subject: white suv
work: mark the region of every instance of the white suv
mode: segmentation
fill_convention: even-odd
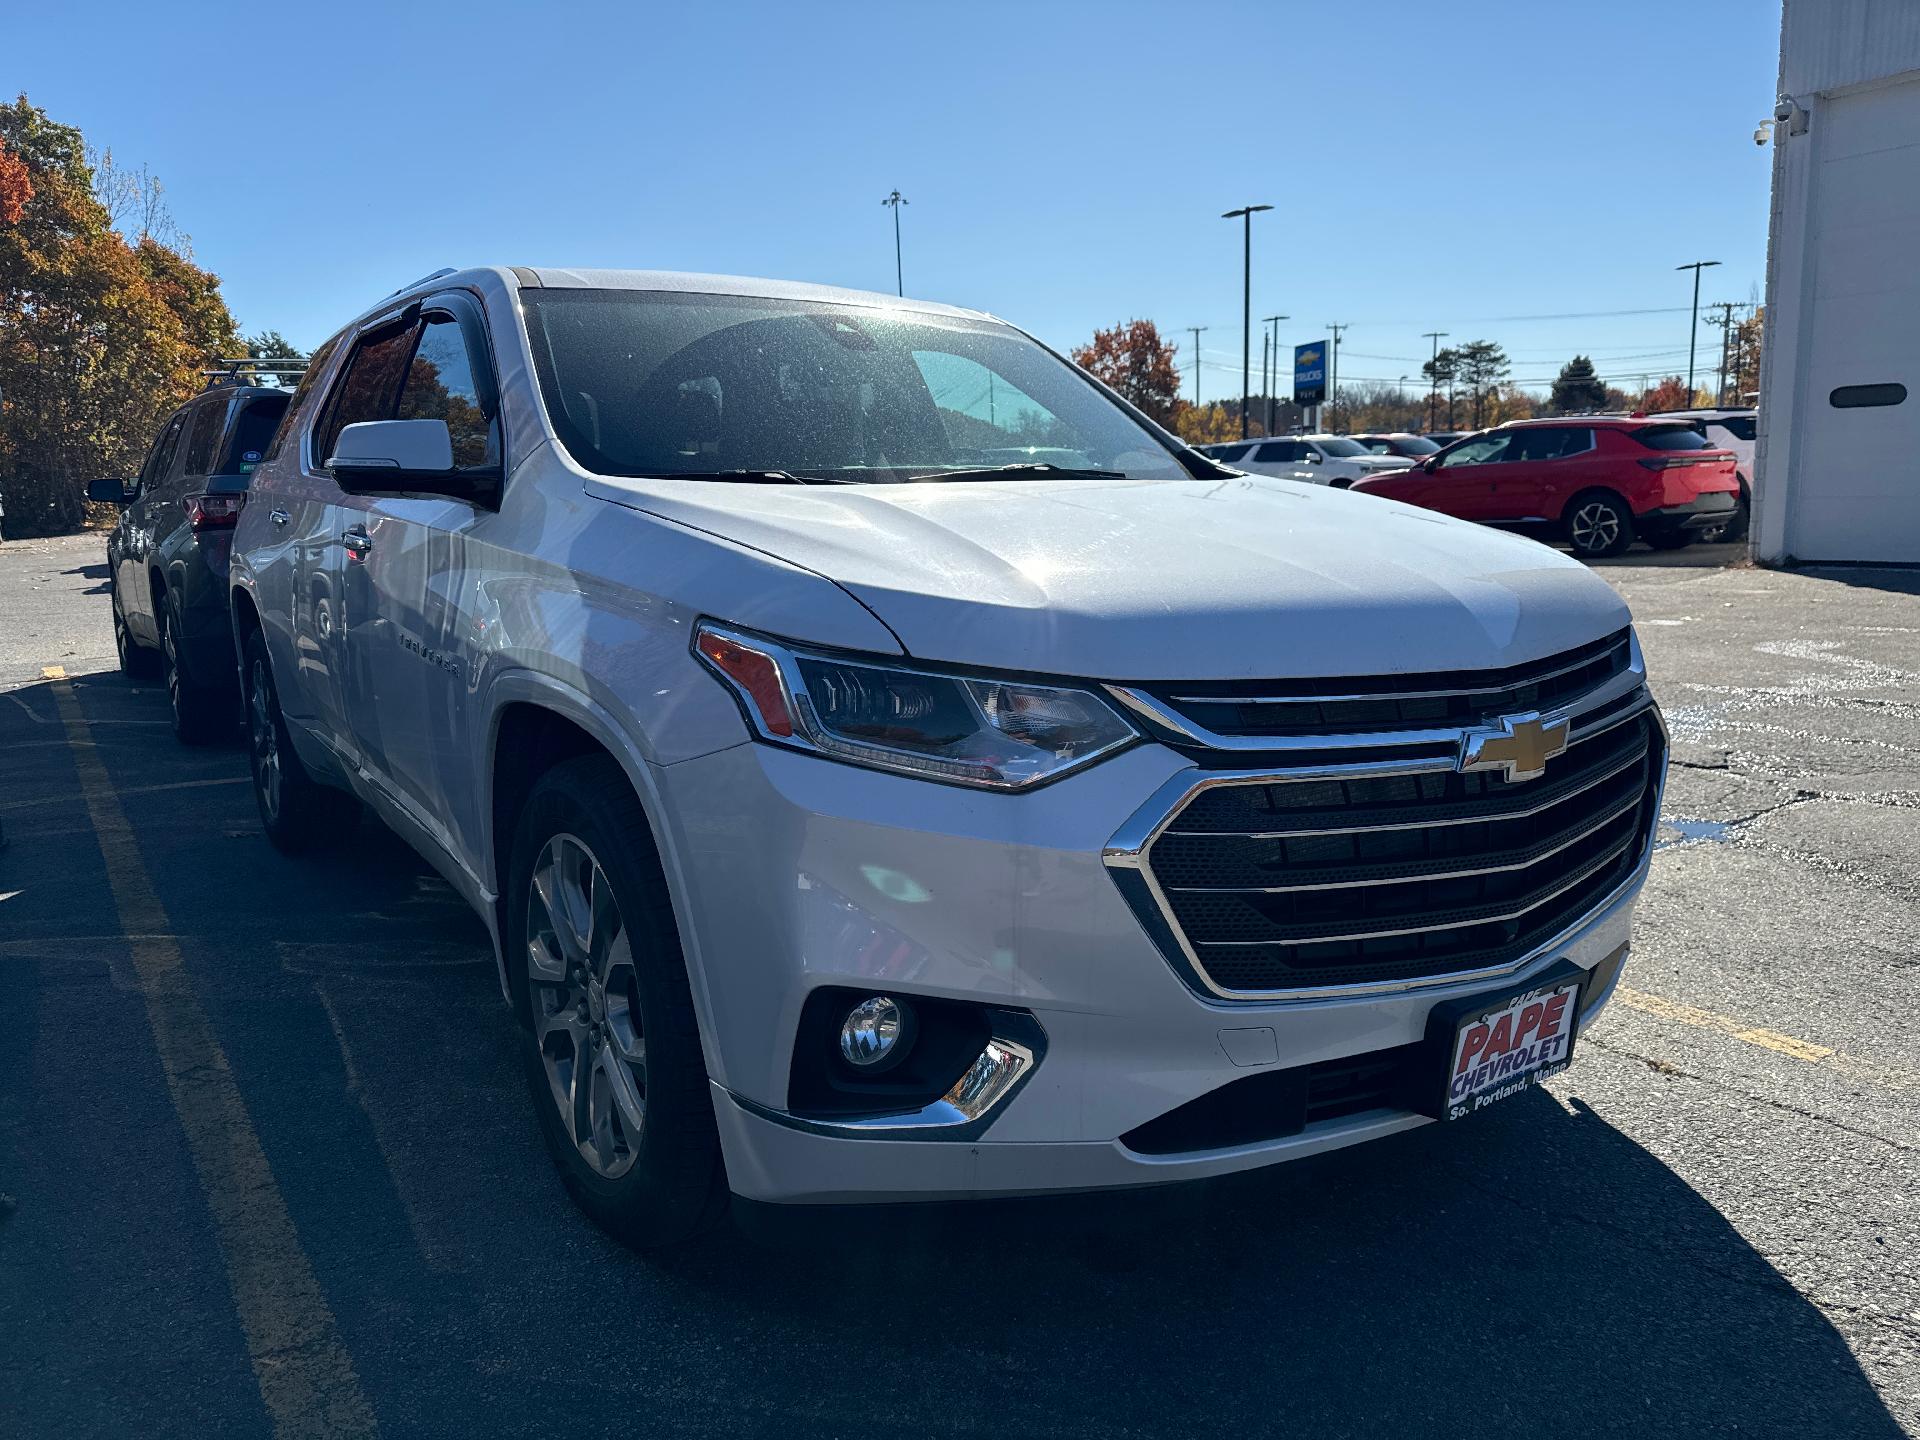
[[[252,487],[234,543],[234,624],[244,661],[255,791],[268,836],[290,852],[334,838],[363,803],[413,844],[486,919],[549,1149],[581,1207],[632,1243],[668,1243],[714,1218],[729,1192],[773,1202],[915,1199],[1143,1185],[1256,1167],[1459,1116],[1556,1072],[1618,978],[1656,821],[1666,744],[1622,601],[1579,563],[1525,540],[1377,499],[1238,476],[1210,464],[1024,333],[982,314],[890,297],[772,282],[623,272],[483,268],[432,277],[384,301],[321,348]]]
[[[1325,434],[1274,438],[1205,446],[1204,452],[1221,463],[1246,472],[1308,481],[1344,489],[1358,480],[1386,472],[1410,468],[1416,461],[1412,457],[1393,454],[1376,454],[1350,437]]]

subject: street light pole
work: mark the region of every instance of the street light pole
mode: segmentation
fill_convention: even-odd
[[[1700,285],[1700,273],[1702,269],[1719,265],[1719,261],[1700,261],[1676,266],[1676,271],[1692,269],[1694,277],[1689,346],[1689,362],[1686,404],[1681,408],[1692,408],[1693,394]]]
[[[1430,364],[1429,431],[1435,428],[1438,390],[1437,357],[1439,339],[1448,337],[1450,332],[1423,332],[1423,338],[1429,338],[1433,341],[1432,352],[1432,363]]]
[[[1247,439],[1249,432],[1251,302],[1250,297],[1251,271],[1250,249],[1251,245],[1251,214],[1271,210],[1272,206],[1263,204],[1246,206],[1223,213],[1221,218],[1243,218],[1244,233],[1243,246],[1243,386],[1240,433],[1242,439]]]
[[[1286,315],[1273,315],[1263,318],[1263,323],[1271,326],[1271,351],[1273,358],[1273,377],[1267,393],[1266,416],[1266,429],[1269,435],[1273,433],[1275,417],[1275,404],[1273,392],[1277,387],[1280,364],[1280,349],[1278,343],[1277,323],[1291,317]]]
[[[1194,338],[1193,367],[1194,391],[1194,404],[1197,410],[1200,404],[1200,335],[1209,326],[1188,326]]]
[[[892,208],[896,243],[896,283],[897,295],[904,296],[901,260],[901,245],[899,207],[909,203],[896,188],[882,203]]]

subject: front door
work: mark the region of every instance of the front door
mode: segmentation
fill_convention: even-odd
[[[494,511],[460,499],[384,497],[367,502],[354,517],[346,565],[346,647],[350,673],[348,717],[362,762],[392,797],[455,856],[465,853],[456,834],[468,833],[479,798],[460,780],[478,743],[476,637],[467,621],[476,599],[468,565],[470,548],[483,545]],[[427,301],[391,418],[446,421],[457,467],[486,470],[500,466],[500,441],[490,366],[477,309],[465,295]]]
[[[1421,489],[1418,503],[1456,517],[1478,521],[1501,518],[1495,494],[1496,478],[1516,432],[1500,430],[1460,444],[1436,458],[1435,466]]]

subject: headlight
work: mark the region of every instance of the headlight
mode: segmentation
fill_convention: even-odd
[[[1085,690],[954,674],[798,650],[707,622],[696,629],[694,652],[732,690],[759,738],[768,742],[816,752],[855,764],[959,784],[1008,790],[1028,788],[1088,764],[1135,739],[1139,733],[1097,696]]]

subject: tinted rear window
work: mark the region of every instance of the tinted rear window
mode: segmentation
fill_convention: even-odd
[[[1207,452],[1212,458],[1225,462],[1233,462],[1244,458],[1252,447],[1248,445],[1239,445],[1235,446],[1210,446]]]
[[[1756,420],[1754,416],[1731,416],[1717,419],[1709,423],[1725,429],[1732,437],[1742,441],[1755,441],[1757,433]]]
[[[229,438],[219,474],[248,474],[256,467],[271,443],[291,398],[290,394],[269,394],[254,398],[242,410]]]
[[[1646,426],[1632,432],[1633,438],[1641,444],[1651,449],[1666,451],[1682,451],[1716,449],[1692,424],[1680,423],[1669,425]]]

